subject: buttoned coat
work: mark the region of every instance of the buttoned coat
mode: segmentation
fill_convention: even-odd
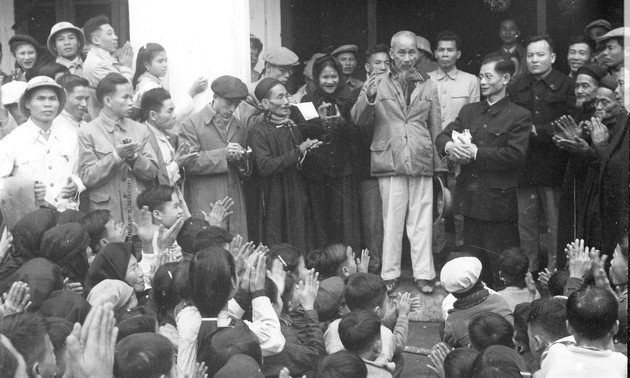
[[[436,144],[439,152],[443,155],[446,144],[452,140],[452,131],[462,132],[467,128],[472,136],[472,143],[478,147],[476,159],[467,164],[461,164],[461,173],[457,178],[455,200],[455,204],[463,216],[489,221],[516,221],[518,217],[516,189],[518,182],[518,175],[523,167],[529,143],[529,136],[532,126],[531,114],[523,108],[510,102],[507,98],[503,99],[489,107],[486,101],[464,105],[455,121],[451,123],[437,137]]]
[[[440,158],[434,146],[435,139],[442,129],[440,108],[436,86],[427,75],[422,75],[422,80],[416,82],[407,107],[404,95],[395,83],[391,73],[386,73],[378,85],[377,92],[373,101],[369,100],[366,93],[367,83],[363,87],[357,101],[350,112],[354,123],[361,127],[375,126],[371,147],[371,176],[381,177],[402,175],[407,176],[432,176],[434,172],[448,172],[446,161]]]

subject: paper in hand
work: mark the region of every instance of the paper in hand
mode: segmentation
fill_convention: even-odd
[[[312,102],[303,102],[305,103],[292,104],[290,105],[297,107],[300,112],[306,121],[320,117],[315,107]]]

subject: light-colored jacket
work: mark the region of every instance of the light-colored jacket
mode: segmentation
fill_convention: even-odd
[[[362,128],[374,123],[374,132],[371,148],[371,176],[381,177],[402,175],[407,176],[432,176],[434,172],[448,172],[447,164],[438,155],[434,143],[437,136],[441,131],[441,116],[437,90],[434,82],[429,79],[427,75],[422,75],[422,80],[415,83],[415,88],[411,94],[410,105],[406,105],[404,96],[400,87],[392,78],[392,74],[388,73],[383,77],[378,86],[375,98],[371,102],[366,93],[367,83],[363,87],[356,103],[351,110],[352,121]]]

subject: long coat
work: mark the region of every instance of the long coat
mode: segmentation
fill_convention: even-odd
[[[202,210],[209,214],[212,209],[211,204],[228,196],[232,198],[234,202],[232,209],[233,213],[228,219],[228,230],[235,234],[239,234],[248,241],[246,212],[241,177],[249,175],[249,165],[240,167],[235,164],[228,162],[226,149],[228,142],[237,143],[246,149],[247,143],[247,130],[241,121],[234,117],[231,121],[226,139],[215,125],[213,119],[216,115],[213,109],[208,105],[182,123],[179,138],[179,144],[188,143],[201,154],[194,165],[186,167],[184,187],[184,197],[193,217],[203,218]]]
[[[518,216],[516,190],[519,172],[523,167],[529,143],[529,136],[532,126],[531,113],[505,98],[490,107],[486,101],[464,105],[455,121],[451,123],[437,136],[436,145],[442,155],[446,144],[452,140],[451,135],[454,130],[460,132],[468,128],[472,136],[472,141],[478,148],[476,159],[467,164],[461,164],[461,173],[457,178],[455,202],[461,214],[467,217],[496,222],[516,221]]]

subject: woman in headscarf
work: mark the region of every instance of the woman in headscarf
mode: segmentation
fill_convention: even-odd
[[[108,303],[112,304],[114,312],[118,313],[135,308],[137,306],[138,302],[134,292],[134,289],[125,282],[115,279],[105,279],[94,286],[88,295],[87,300],[91,306],[95,306],[104,305]]]
[[[6,292],[15,280],[14,276],[15,272],[27,261],[40,256],[39,250],[42,237],[45,232],[56,225],[59,215],[58,211],[51,209],[40,209],[27,214],[15,224],[12,233],[13,239],[12,243],[13,247],[5,261],[0,268],[0,293]]]
[[[77,223],[67,223],[52,228],[43,235],[40,247],[41,254],[61,267],[63,274],[70,282],[83,284],[89,267],[86,251],[90,242],[89,234]]]
[[[117,242],[107,244],[96,256],[88,271],[85,283],[85,295],[88,295],[91,290],[100,282],[107,279],[113,279],[125,282],[134,289],[137,294],[141,293],[145,290],[143,273],[139,266],[136,258],[133,254],[133,244]]]
[[[20,281],[26,283],[30,290],[31,300],[32,304],[29,309],[32,311],[38,310],[42,302],[46,300],[50,295],[54,291],[63,289],[63,278],[61,268],[47,259],[38,257],[30,260],[23,264],[16,272],[15,281]]]
[[[83,324],[91,308],[91,307],[85,298],[73,291],[63,289],[51,292],[47,299],[42,302],[38,310],[38,312],[47,317],[54,317],[63,318],[73,323],[79,323]]]
[[[358,190],[358,181],[355,171],[357,155],[358,128],[351,123],[350,111],[355,101],[355,97],[341,79],[341,70],[331,56],[323,56],[314,61],[313,68],[313,78],[312,85],[308,87],[302,102],[312,102],[319,114],[319,118],[299,123],[301,131],[305,138],[317,139],[323,142],[322,147],[308,153],[303,164],[306,187],[315,233],[315,248],[321,248],[329,244],[340,242],[358,251],[360,247],[360,228]]]

